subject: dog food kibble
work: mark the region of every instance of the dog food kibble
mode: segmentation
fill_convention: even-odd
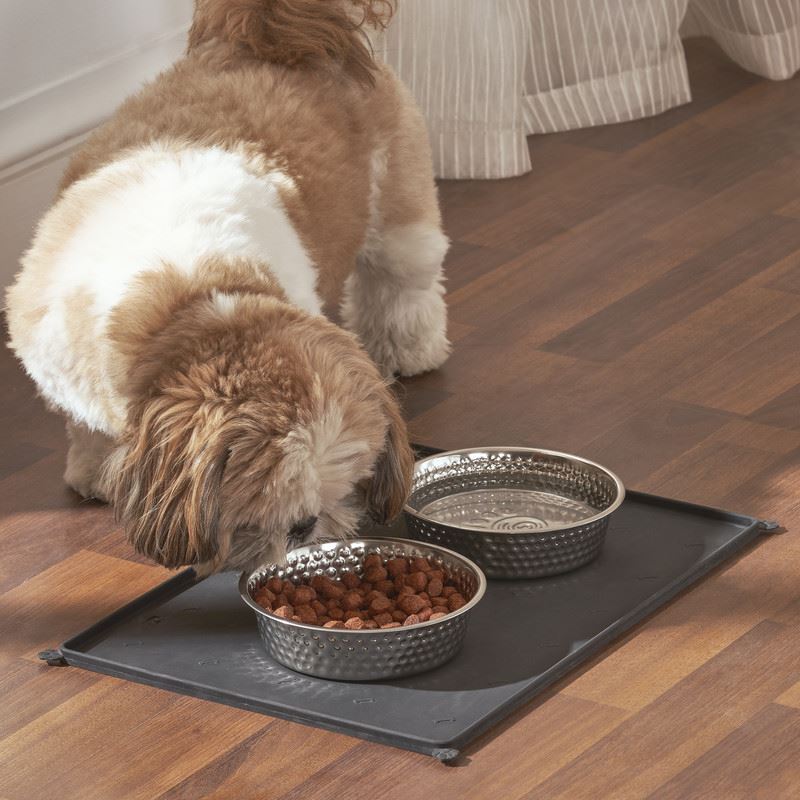
[[[348,590],[352,590],[357,588],[361,583],[360,579],[355,573],[347,572],[342,575],[341,580],[344,585]]]
[[[385,567],[389,575],[393,578],[406,574],[408,571],[408,560],[405,558],[395,558],[387,560]]]
[[[370,630],[404,627],[442,618],[464,606],[467,600],[445,569],[421,557],[384,559],[377,553],[372,553],[363,561],[363,575],[345,571],[337,581],[321,574],[296,584],[287,579],[272,577],[253,593],[254,600],[267,611],[279,617],[329,629]]]
[[[309,604],[314,600],[316,600],[316,591],[310,586],[301,586],[297,587],[294,594],[294,601],[295,605],[305,605]]]

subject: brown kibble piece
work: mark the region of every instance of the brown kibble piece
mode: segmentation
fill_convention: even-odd
[[[315,599],[311,601],[310,605],[315,612],[318,616],[326,614],[327,608],[320,600]]]
[[[458,593],[453,593],[448,599],[448,607],[450,611],[454,611],[460,608],[466,604],[466,601],[462,595]]]
[[[423,622],[428,621],[432,615],[432,610],[429,606],[421,610],[418,614],[420,621]]]
[[[291,605],[291,601],[289,599],[285,594],[282,593],[278,595],[273,603],[273,607],[275,608],[288,605]]]
[[[316,591],[310,586],[298,586],[295,590],[294,597],[293,597],[295,605],[308,605],[317,598]]]
[[[355,591],[348,591],[341,599],[341,607],[345,610],[354,610],[359,608],[363,602],[363,598],[359,592]]]
[[[428,574],[429,580],[440,580],[443,584],[445,580],[445,574],[443,570],[439,569],[432,569]]]
[[[402,624],[404,627],[409,625],[418,624],[420,621],[420,617],[416,614],[410,614]]]
[[[317,624],[317,615],[311,607],[310,605],[300,605],[295,607],[295,613],[301,620],[304,624]]]
[[[405,595],[399,599],[397,606],[408,614],[415,614],[425,607],[425,601],[416,595],[410,594],[412,595]]]
[[[411,588],[416,592],[420,592],[426,588],[428,581],[427,575],[423,572],[417,571],[406,576],[405,582],[407,586]]]
[[[322,589],[325,584],[325,576],[320,574],[316,574],[310,579],[309,584],[317,593],[321,593]]]
[[[447,597],[441,596],[437,596],[431,597],[431,602],[432,606],[447,606]]]
[[[415,594],[415,590],[411,587],[404,584],[400,589],[398,593],[398,597],[402,597],[407,595],[411,595]]]
[[[449,609],[447,605],[433,605],[432,610],[432,617],[437,614],[445,615],[449,613]]]
[[[431,614],[430,619],[430,620],[434,620],[442,618],[448,615],[446,611],[444,612],[435,612]]]
[[[408,562],[406,558],[395,558],[387,560],[385,567],[389,575],[393,578],[404,575],[408,572]]]
[[[374,568],[381,568],[383,565],[383,560],[381,556],[375,552],[371,554],[367,555],[363,562],[365,571]]]
[[[392,601],[388,599],[385,595],[380,594],[372,600],[370,604],[370,611],[374,614],[386,613],[392,606]]]
[[[295,585],[288,579],[283,581],[283,585],[282,591],[288,598],[292,599],[296,590]]]
[[[276,595],[283,593],[283,582],[280,578],[276,577],[271,577],[267,582],[265,586],[267,589]]]
[[[401,623],[404,621],[407,615],[404,611],[398,609],[392,612],[392,617],[394,621]]]
[[[343,586],[326,577],[323,577],[323,582],[321,582],[321,592],[324,597],[328,599],[339,599],[344,595],[345,591]]]
[[[369,619],[364,621],[364,628],[367,629],[376,629],[379,627],[377,623],[373,620]]]
[[[384,580],[375,583],[375,590],[385,595],[390,596],[396,593],[396,589],[392,580]]]
[[[458,591],[456,587],[452,586],[445,586],[440,594],[445,597],[448,597]]]
[[[443,584],[441,580],[437,578],[429,580],[427,587],[427,591],[431,597],[435,597],[441,595],[443,588]]]
[[[360,630],[364,628],[364,621],[359,617],[351,617],[344,622],[344,627],[351,630]]]
[[[344,620],[345,613],[340,607],[335,607],[328,610],[328,616],[333,620]]]
[[[420,557],[416,557],[411,559],[410,568],[412,572],[420,571],[425,572],[429,572],[433,569],[427,559]]]
[[[324,623],[323,628],[330,628],[343,629],[345,628],[345,624],[339,620],[332,619],[328,622]]]
[[[373,618],[376,623],[381,627],[394,621],[391,613],[385,612],[383,613],[375,614]]]
[[[365,579],[373,584],[387,579],[388,573],[381,565],[377,567],[372,567],[365,571]]]
[[[360,584],[361,580],[358,575],[352,572],[344,572],[341,577],[341,581],[348,590],[356,589]]]
[[[274,614],[279,617],[287,619],[291,619],[294,615],[294,610],[292,606],[288,605],[282,605],[274,611]]]
[[[392,628],[401,627],[401,623],[396,621],[395,621],[381,625],[381,629],[388,629]]]

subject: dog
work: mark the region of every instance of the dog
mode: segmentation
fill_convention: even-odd
[[[54,204],[42,219],[6,299],[11,346],[49,405],[66,415],[70,443],[64,480],[83,497],[110,501],[136,550],[168,568],[194,564],[201,575],[281,560],[292,545],[351,535],[365,513],[383,523],[400,513],[409,488],[414,456],[389,378],[435,370],[448,356],[442,263],[449,244],[442,227],[426,129],[413,100],[389,69],[373,59],[364,28],[385,26],[393,9],[386,0],[197,0],[185,56],[121,106],[113,117],[93,133],[70,161]]]

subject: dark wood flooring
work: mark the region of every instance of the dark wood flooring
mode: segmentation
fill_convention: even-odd
[[[533,172],[505,182],[443,182],[440,193],[453,246],[448,262],[453,356],[442,371],[404,382],[403,393],[414,439],[442,447],[513,443],[574,451],[613,467],[629,486],[782,521],[788,532],[768,538],[630,633],[625,639],[470,748],[461,767],[447,768],[428,758],[74,669],[47,668],[36,654],[164,579],[167,573],[132,556],[105,506],[78,501],[61,483],[65,445],[62,422],[46,411],[8,352],[0,356],[0,694],[0,799],[223,798],[407,800],[411,798],[791,798],[800,788],[800,122],[799,82],[769,83],[739,70],[706,41],[687,45],[695,102],[654,119],[532,139]]]

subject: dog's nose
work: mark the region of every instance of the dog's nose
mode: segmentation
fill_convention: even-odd
[[[290,541],[299,543],[303,542],[305,538],[313,529],[318,519],[318,516],[311,516],[297,523],[290,529],[288,537]]]

